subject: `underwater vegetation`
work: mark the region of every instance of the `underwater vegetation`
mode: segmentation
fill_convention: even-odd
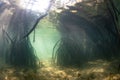
[[[16,66],[27,67],[25,66],[29,67],[34,68],[38,65],[36,65],[37,59],[36,55],[32,54],[34,53],[34,50],[29,40],[30,39],[24,39],[24,40],[20,42],[16,42],[11,45],[11,49],[9,55],[6,56],[6,60],[7,58],[6,62],[11,65]]]
[[[109,0],[69,0],[69,5],[66,3],[62,3],[63,0],[59,0],[58,1],[51,0],[49,5],[47,10],[46,8],[46,12],[34,11],[32,6],[35,1],[29,0],[31,1],[28,5],[32,4],[31,8],[23,8],[19,3],[20,0],[16,1],[12,0],[4,0],[0,2],[0,58],[0,80],[120,80],[120,42],[120,25],[119,16],[120,14],[119,1]],[[33,31],[33,42],[35,42],[35,36],[39,37],[37,42],[41,41],[39,44],[37,43],[37,48],[38,50],[42,49],[46,50],[41,53],[36,53],[41,51],[35,51],[35,47],[36,45],[32,44],[31,39],[31,34]],[[54,40],[49,36],[43,37],[43,42],[40,39],[44,33],[44,31],[50,33],[54,39]],[[43,24],[39,21],[44,18],[47,22],[48,20],[52,23],[52,28],[49,23],[45,23],[44,27],[40,26]],[[47,56],[51,55],[50,59],[45,58],[45,60],[39,60],[38,54],[43,57],[42,53]],[[51,4],[55,3],[52,8],[57,7],[50,11]],[[48,28],[55,30],[50,32],[51,31],[44,30]],[[48,13],[49,12],[49,16],[45,17]],[[53,51],[49,52],[53,47]]]
[[[82,64],[87,62],[90,61],[98,59],[110,60],[119,56],[120,56],[120,49],[119,51],[120,46],[119,27],[118,23],[119,23],[118,19],[119,13],[120,12],[116,11],[116,8],[112,0],[107,0],[96,3],[96,8],[97,7],[98,7],[98,11],[95,7],[95,6],[92,6],[92,2],[94,2],[93,0],[90,2],[84,1],[80,3],[75,4],[75,6],[68,6],[69,9],[62,9],[64,10],[60,13],[58,13],[58,16],[59,24],[57,28],[60,33],[61,37],[61,38],[56,44],[54,48],[53,55],[53,60],[57,65],[64,66],[81,66]],[[95,12],[90,12],[89,9],[93,9],[94,11]],[[91,4],[91,6],[87,5],[88,3]],[[56,48],[55,48],[56,46],[60,46]],[[89,8],[86,8],[87,7]]]
[[[31,31],[33,31],[40,19],[42,19],[46,14],[47,13],[43,14],[39,13],[40,14],[39,16],[37,12],[33,12],[26,9],[21,8],[19,3],[16,0],[15,2],[11,0],[9,1],[0,1],[1,5],[0,10],[0,27],[1,25],[0,31],[1,35],[0,36],[0,45],[2,48],[0,49],[1,55],[0,59],[1,58],[3,62],[3,63],[11,66],[18,67],[18,66],[21,67],[35,68],[39,65],[37,65],[37,61],[39,60],[35,53],[35,51],[32,45],[31,44],[29,37],[29,33],[30,35]]]

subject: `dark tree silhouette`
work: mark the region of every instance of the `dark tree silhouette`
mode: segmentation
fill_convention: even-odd
[[[38,59],[36,55],[35,54],[34,48],[33,48],[29,39],[29,34],[34,30],[38,23],[42,18],[46,16],[51,6],[51,3],[45,13],[37,12],[27,9],[23,9],[16,3],[11,0],[6,1],[8,2],[4,2],[0,1],[0,33],[1,33],[0,38],[0,43],[1,49],[0,47],[0,52],[2,56],[1,57],[4,62],[10,65],[19,67],[36,68],[37,66],[37,61]]]
[[[99,2],[96,2],[94,3],[95,0],[90,0],[86,1],[85,1],[78,3],[77,2],[75,6],[68,6],[69,9],[65,9],[60,13],[58,14],[58,18],[60,22],[60,26],[59,24],[58,29],[60,31],[61,35],[61,39],[58,44],[58,42],[55,44],[60,47],[56,48],[58,49],[54,48],[54,50],[53,57],[54,62],[62,66],[68,66],[70,65],[75,66],[79,66],[84,63],[90,60],[102,59],[109,60],[115,57],[119,56],[120,40],[118,25],[118,17],[119,11],[115,6],[113,1],[111,0],[99,0]],[[87,4],[89,3],[90,5]]]

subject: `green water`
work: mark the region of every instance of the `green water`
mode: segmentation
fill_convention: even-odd
[[[50,59],[52,55],[53,48],[55,44],[59,39],[60,38],[59,33],[56,29],[56,28],[52,23],[45,19],[43,19],[43,21],[42,19],[35,30],[35,42],[33,42],[33,31],[31,35],[30,34],[30,39],[35,50],[37,55],[40,59],[41,60],[43,60]]]

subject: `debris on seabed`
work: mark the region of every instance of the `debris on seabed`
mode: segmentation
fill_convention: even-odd
[[[42,63],[43,67],[38,68],[37,72],[33,71],[35,70],[30,69],[26,71],[23,69],[18,69],[18,68],[16,69],[12,67],[5,67],[0,69],[0,80],[120,80],[120,74],[116,66],[120,67],[119,66],[118,63],[114,61],[112,62],[110,62],[98,60],[97,61],[91,62],[89,62],[81,67],[82,68],[68,67],[60,67],[51,65],[50,62],[46,61],[43,61]]]

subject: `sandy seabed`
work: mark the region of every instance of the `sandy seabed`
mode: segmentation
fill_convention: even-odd
[[[10,67],[4,67],[0,69],[0,80],[120,80],[120,65],[119,60],[115,60],[108,62],[109,61],[97,60],[96,61],[92,61],[85,64],[80,67],[81,68],[75,67],[77,68],[73,67],[63,67],[55,66],[51,65],[51,63],[47,61],[43,61],[41,65],[43,66],[39,68],[38,68],[36,72],[34,69],[29,69],[29,70]]]

